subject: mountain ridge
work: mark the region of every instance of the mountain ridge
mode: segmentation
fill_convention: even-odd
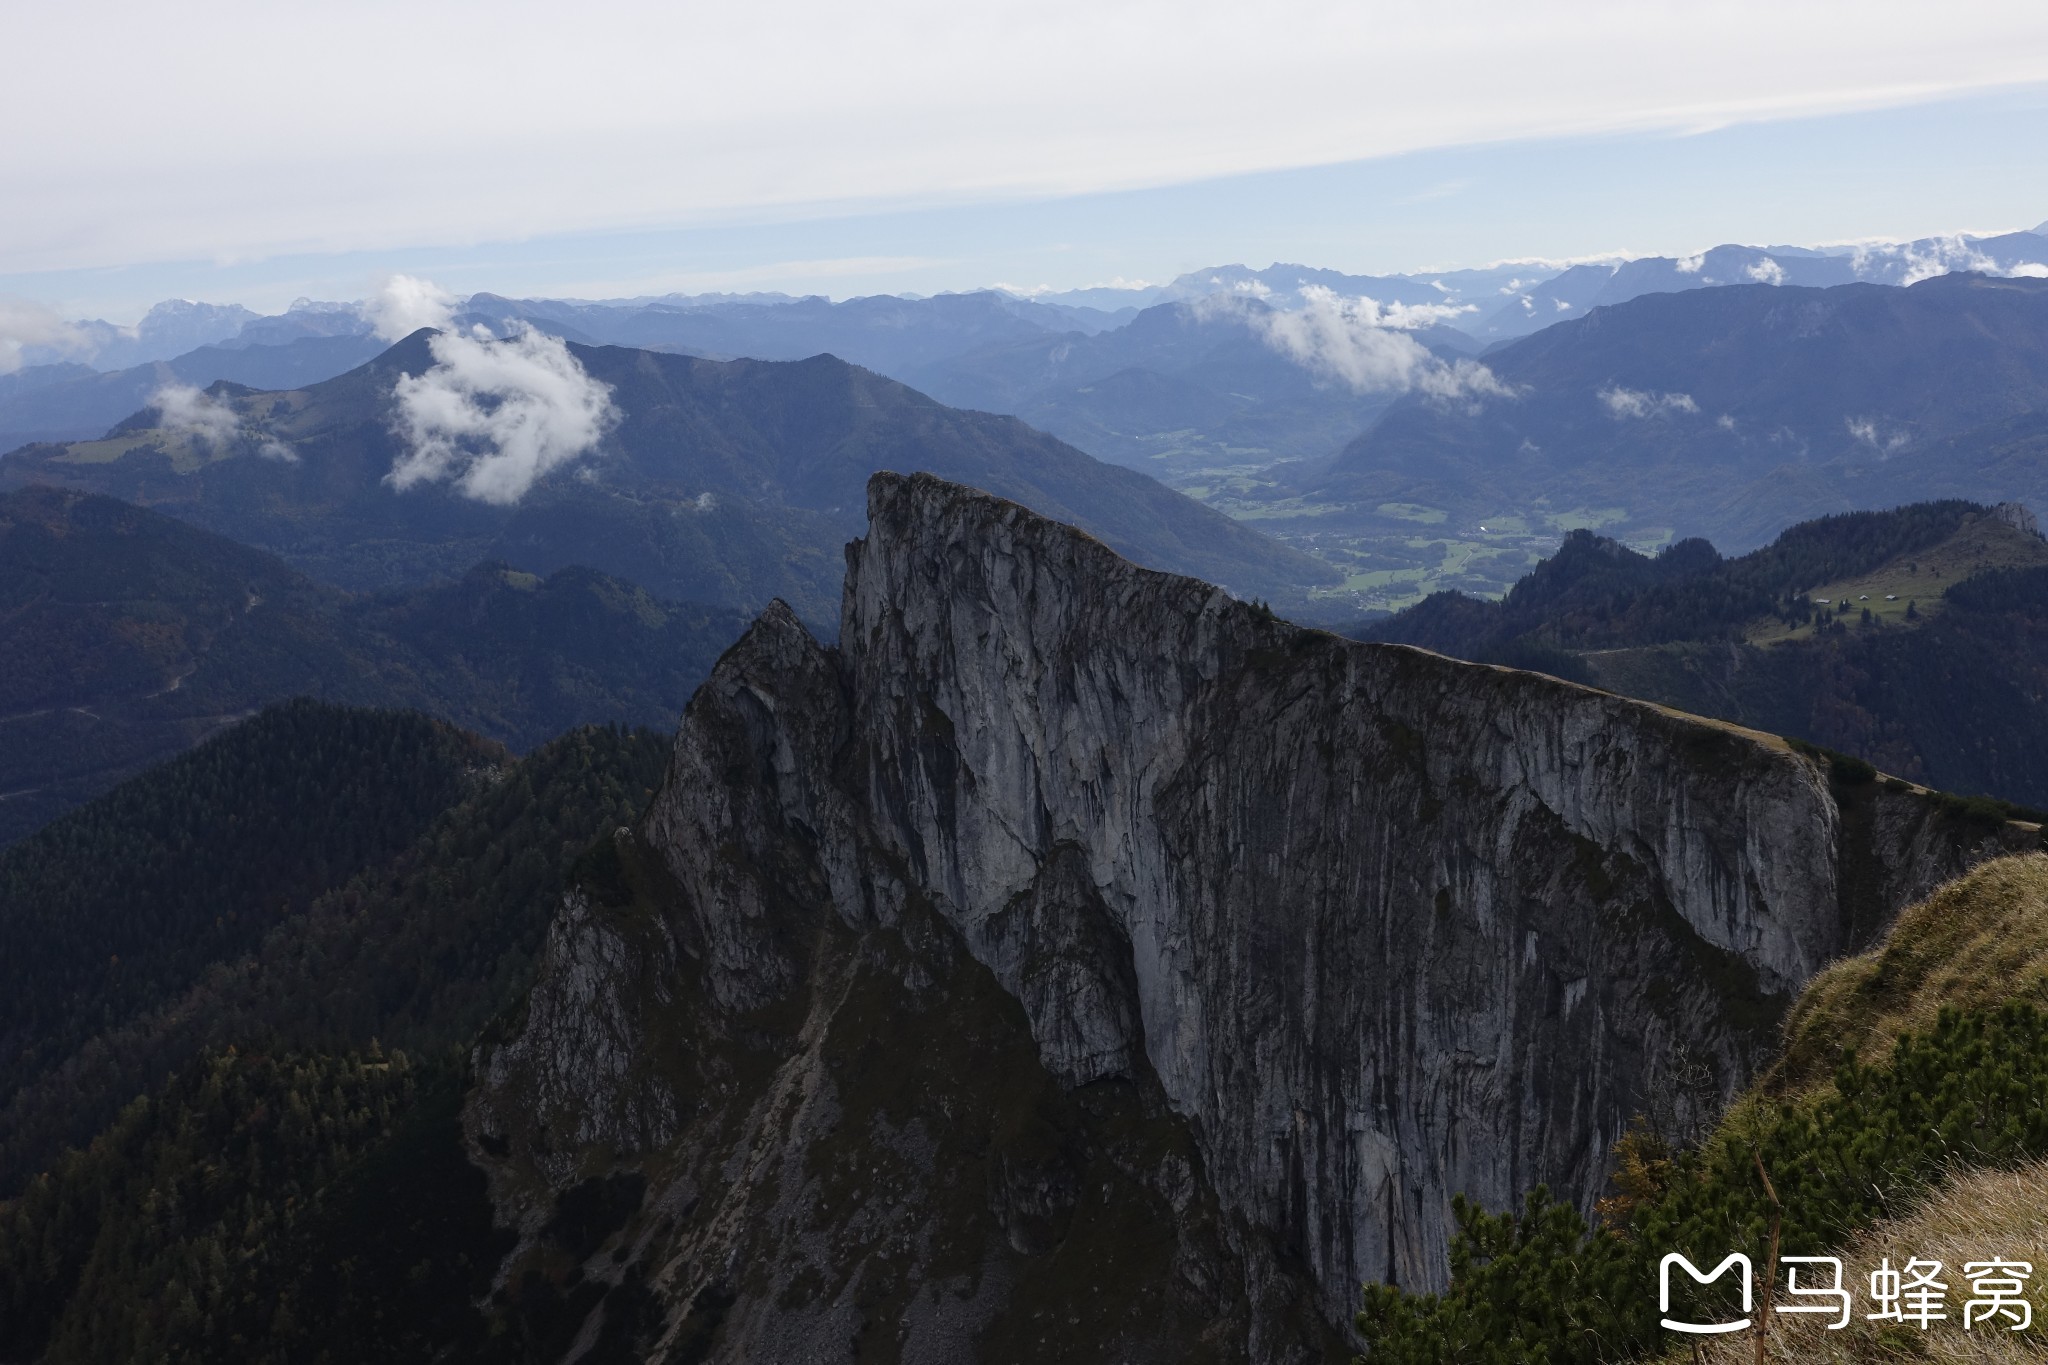
[[[1397,615],[1346,629],[1353,636],[1418,644],[1462,658],[1534,668],[1620,693],[1788,735],[1848,753],[1913,781],[1957,792],[2048,806],[2048,786],[2036,777],[2048,755],[2048,735],[2035,720],[2036,700],[2048,685],[2048,546],[2026,508],[1950,501],[1829,517],[1792,527],[1768,547],[1726,560],[1703,540],[1680,542],[1652,558],[1588,531],[1576,532],[1498,603],[1441,593]]]
[[[1305,1297],[1334,1331],[1364,1278],[1441,1284],[1452,1189],[1504,1203],[1542,1179],[1588,1205],[1606,1180],[1606,1150],[1684,1043],[1729,1094],[1765,1057],[1777,1010],[1806,978],[1944,877],[2039,831],[1962,821],[1922,794],[1850,783],[1780,741],[1557,681],[1293,628],[1200,582],[1144,571],[1017,506],[922,475],[871,481],[871,533],[853,548],[838,649],[820,646],[785,608],[767,611],[690,704],[664,785],[641,823],[603,846],[555,924],[523,1022],[484,1050],[467,1122],[505,1222],[534,1229],[579,1182],[645,1178],[644,1209],[580,1264],[604,1284],[659,1284],[663,1310],[635,1341],[719,1361],[840,1349],[880,1328],[886,1358],[914,1358],[941,1340],[996,1361],[1076,1349],[1028,1316],[1053,1275],[1087,1322],[1085,1357],[1209,1358],[1219,1302],[1226,1356],[1295,1362],[1325,1350],[1300,1317]],[[1111,1171],[1132,1207],[1171,1206],[1172,1254],[1206,1299],[1198,1314],[1175,1291],[1114,1318],[1065,1276],[1108,1274],[1099,1190]],[[1016,1049],[1002,1098],[970,1079],[949,1128],[940,1098]],[[529,1234],[513,1267],[568,1267]],[[711,1173],[726,1150],[751,1154],[737,1180]],[[1120,1145],[1116,1132],[1148,1134],[1149,1159]],[[919,1137],[959,1129],[965,1153]],[[1048,1124],[1053,1149],[1017,1137]]]
[[[1542,505],[1606,508],[1614,532],[1700,535],[1745,550],[1794,521],[1855,507],[1942,497],[2038,502],[2044,489],[2022,460],[1995,461],[1984,438],[2048,402],[2048,281],[1949,274],[1902,290],[1857,283],[1821,290],[1755,284],[1645,296],[1604,308],[1488,354],[1487,364],[1521,395],[1467,408],[1406,399],[1320,471],[1301,480],[1307,493],[1355,500],[1402,498],[1478,521]],[[1914,457],[1937,445],[1954,456],[1935,465]]]
[[[716,361],[621,348],[569,345],[567,354],[610,390],[621,419],[583,464],[547,475],[515,507],[491,507],[436,484],[398,491],[385,481],[404,446],[389,425],[390,390],[400,377],[424,374],[436,364],[422,331],[351,372],[296,393],[228,396],[246,426],[296,453],[297,460],[264,459],[257,450],[199,451],[143,413],[117,429],[118,441],[19,450],[0,463],[0,487],[41,480],[123,496],[281,555],[316,576],[352,588],[394,586],[454,575],[483,558],[542,573],[581,562],[671,597],[754,609],[780,595],[813,620],[830,619],[841,573],[839,546],[857,530],[864,479],[884,465],[930,467],[1025,499],[1149,561],[1204,572],[1246,594],[1286,600],[1333,576],[1328,567],[1134,472],[1100,462],[1010,417],[953,410],[901,384],[824,355],[797,362]]]

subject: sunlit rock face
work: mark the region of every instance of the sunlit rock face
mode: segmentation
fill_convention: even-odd
[[[1897,907],[1998,844],[1947,823],[1915,795],[1874,785],[1836,792],[1823,769],[1776,740],[1537,676],[1299,629],[1197,581],[1136,569],[1091,538],[1006,502],[924,476],[877,475],[870,488],[870,535],[851,546],[839,643],[827,650],[778,606],[729,653],[684,716],[667,783],[638,827],[593,853],[552,934],[525,1018],[484,1052],[468,1123],[529,1269],[583,1254],[584,1333],[722,1360],[1308,1360],[1338,1345],[1361,1280],[1442,1285],[1453,1193],[1505,1205],[1541,1181],[1589,1206],[1603,1186],[1609,1145],[1639,1110],[1690,1124],[1750,1076],[1790,995],[1823,964],[1867,940]],[[594,1251],[548,1231],[624,1171],[648,1182]]]

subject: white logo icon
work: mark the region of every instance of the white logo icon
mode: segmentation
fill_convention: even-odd
[[[1660,1307],[1662,1326],[1669,1330],[1697,1334],[1722,1334],[1740,1330],[1751,1325],[1748,1316],[1730,1323],[1699,1324],[1676,1321],[1668,1316],[1671,1310],[1671,1271],[1674,1265],[1681,1267],[1696,1283],[1707,1284],[1719,1279],[1732,1268],[1738,1269],[1743,1314],[1749,1314],[1753,1306],[1752,1266],[1749,1258],[1741,1253],[1732,1253],[1710,1272],[1704,1273],[1685,1257],[1676,1252],[1663,1256],[1659,1269]]]

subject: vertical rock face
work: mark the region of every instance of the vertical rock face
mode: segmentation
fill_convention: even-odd
[[[871,535],[851,547],[839,649],[826,651],[775,610],[725,659],[685,716],[668,783],[638,831],[615,842],[558,924],[522,1030],[486,1055],[470,1121],[533,1267],[564,1254],[545,1233],[557,1193],[634,1166],[652,1192],[586,1273],[645,1295],[644,1341],[719,1359],[1308,1359],[1331,1344],[1365,1278],[1436,1287],[1445,1279],[1450,1196],[1507,1204],[1539,1181],[1589,1204],[1603,1185],[1607,1149],[1635,1111],[1702,1109],[1747,1079],[1787,998],[1827,960],[1857,947],[1901,905],[2000,842],[1950,824],[1910,791],[1831,788],[1826,769],[1775,740],[1540,677],[1303,631],[1199,582],[1138,570],[1083,534],[931,477],[878,476],[870,488]],[[585,1345],[621,1327],[620,1288],[582,1324]]]

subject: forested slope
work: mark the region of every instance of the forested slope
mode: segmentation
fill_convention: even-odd
[[[24,894],[83,880],[75,915],[104,918],[115,895],[122,915],[162,925],[162,932],[129,950],[138,976],[165,986],[100,1026],[76,1009],[72,1049],[41,1048],[13,1070],[0,1127],[0,1358],[61,1361],[174,1360],[419,1360],[483,1328],[468,1302],[484,1293],[495,1257],[482,1177],[464,1158],[456,1117],[469,1043],[490,1019],[517,1003],[569,869],[591,844],[636,816],[659,778],[667,741],[647,731],[580,729],[514,761],[465,736],[454,741],[500,762],[473,771],[397,845],[346,863],[306,846],[297,866],[270,872],[325,886],[227,939],[207,917],[209,874],[243,853],[237,838],[279,792],[300,792],[299,820],[362,826],[365,813],[316,782],[333,754],[279,738],[305,728],[366,736],[433,726],[429,721],[300,704],[252,723],[60,821],[94,837],[37,838],[0,857],[0,871]],[[154,847],[148,884],[96,888],[85,864],[136,844]],[[416,778],[367,744],[361,792],[398,805]],[[269,786],[195,782],[191,772],[220,770],[236,748],[276,770]],[[11,985],[58,1015],[81,1002],[10,960]]]
[[[669,729],[690,693],[745,623],[738,611],[659,600],[643,589],[588,569],[568,567],[547,578],[484,564],[455,581],[377,595],[355,596],[318,584],[269,555],[139,507],[58,489],[33,488],[0,497],[0,844],[33,830],[60,812],[272,703],[305,694],[344,704],[415,708],[524,751],[578,724],[613,722]]]

